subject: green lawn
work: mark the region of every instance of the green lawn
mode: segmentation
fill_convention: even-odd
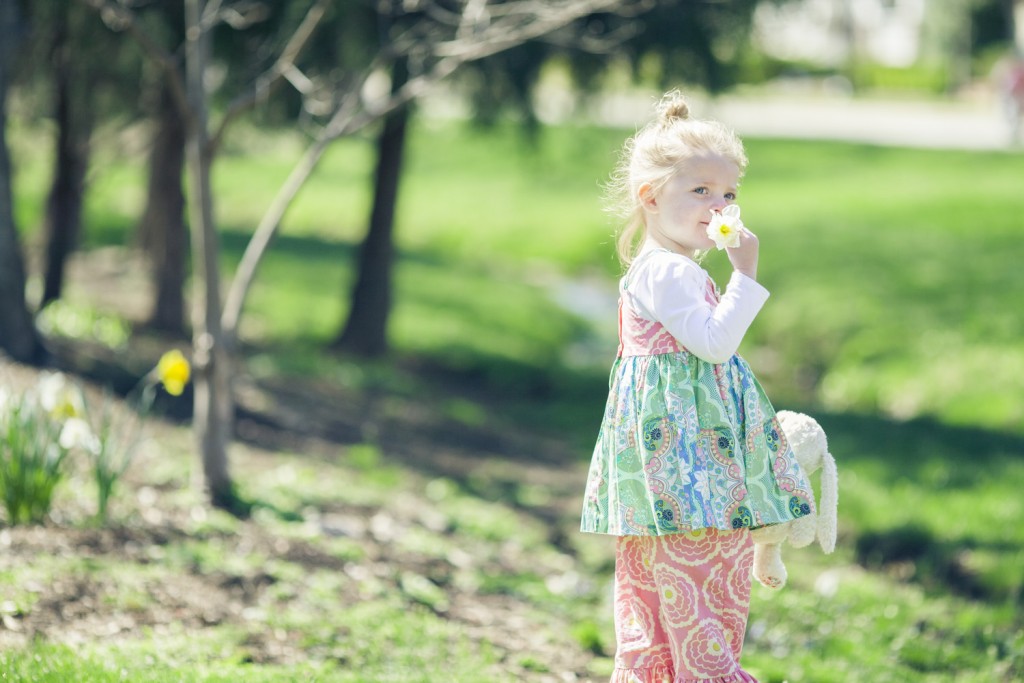
[[[838,143],[749,140],[751,166],[740,192],[745,221],[762,236],[761,278],[774,294],[743,347],[777,401],[905,419],[928,414],[945,422],[1021,432],[1024,421],[1024,394],[1017,379],[1024,371],[1023,321],[1014,313],[1022,286],[1019,183],[1024,174],[1024,154],[893,149]],[[485,366],[496,359],[547,369],[588,332],[550,303],[551,275],[596,273],[606,296],[618,269],[610,245],[614,222],[602,212],[598,196],[626,132],[589,127],[544,130],[534,148],[513,130],[483,131],[431,122],[421,124],[413,137],[397,222],[402,257],[392,337],[399,351]],[[338,332],[346,307],[354,244],[363,232],[367,210],[368,143],[349,139],[332,149],[286,219],[282,233],[257,280],[244,330],[256,342],[323,342]],[[299,148],[296,140],[249,134],[250,154],[229,153],[216,165],[217,214],[225,229],[225,265],[230,267]],[[119,242],[142,202],[137,168],[101,154],[88,205],[87,244]],[[26,227],[37,223],[44,174],[41,157],[17,146],[19,217]],[[707,265],[721,280],[727,275],[722,257],[712,254]],[[607,341],[613,320],[597,330]]]
[[[916,681],[962,683],[1018,680],[1024,673],[1022,602],[1024,449],[1024,318],[1017,314],[1024,278],[1020,246],[1024,155],[893,149],[841,143],[747,140],[751,165],[740,192],[745,222],[762,237],[761,278],[773,294],[742,347],[777,405],[812,412],[826,428],[841,474],[839,546],[835,555],[787,550],[791,586],[776,595],[756,586],[745,658],[761,681]],[[599,195],[625,132],[592,128],[546,129],[534,149],[512,130],[483,131],[429,122],[415,128],[399,212],[398,297],[391,333],[397,354],[381,364],[358,364],[319,352],[342,324],[354,250],[367,214],[368,143],[347,140],[332,150],[288,217],[256,284],[243,328],[250,372],[259,377],[321,378],[347,392],[366,392],[395,415],[429,400],[432,418],[471,430],[524,433],[564,444],[562,466],[582,468],[599,418],[614,341],[614,316],[588,321],[567,312],[554,301],[580,280],[599,301],[614,291],[613,222],[600,210]],[[337,599],[353,588],[336,570],[302,574],[303,564],[279,559],[264,566],[274,583],[245,629],[232,622],[208,627],[200,645],[183,633],[139,633],[135,640],[66,646],[42,643],[0,655],[8,680],[64,680],[73,666],[91,681],[129,680],[433,680],[423,667],[442,652],[460,681],[539,679],[551,663],[529,651],[510,653],[489,646],[436,606],[472,588],[482,599],[507,598],[546,629],[554,622],[579,650],[611,654],[608,542],[572,533],[574,484],[517,484],[517,467],[439,482],[430,496],[423,479],[393,466],[386,431],[379,444],[339,450],[339,464],[313,464],[301,454],[282,456],[297,473],[289,485],[243,468],[243,486],[276,509],[312,514],[345,505],[387,507],[385,490],[420,497],[451,521],[462,507],[479,508],[479,522],[413,528],[403,559],[474,550],[465,570],[424,582],[395,574],[370,583],[360,609],[324,610],[321,598]],[[287,137],[251,134],[252,153],[234,150],[215,167],[227,267],[239,258],[248,232],[299,148]],[[201,578],[212,575],[235,534],[292,539],[302,525],[270,515],[242,523],[222,518],[218,528],[175,541],[160,562],[138,563],[138,600],[144,603],[151,586],[187,567]],[[142,202],[138,171],[111,153],[103,157],[92,178],[86,246],[119,243]],[[27,231],[37,221],[46,168],[14,135],[18,214]],[[68,560],[0,570],[0,600],[31,611],[33,594],[20,589],[32,571],[81,576],[105,570]],[[567,571],[544,525],[552,501],[564,500],[561,518],[581,588],[566,594],[545,578]],[[260,665],[259,644],[277,629],[299,643],[296,660]],[[247,564],[228,571],[246,578],[269,559],[256,548],[238,552]],[[537,552],[538,566],[501,559],[508,543]],[[334,555],[365,552],[323,538],[309,542]],[[606,674],[608,659],[597,656],[588,667],[594,681]],[[724,281],[724,258],[711,254],[708,269]],[[366,498],[346,502],[347,490],[359,490]],[[188,482],[178,468],[170,480]]]

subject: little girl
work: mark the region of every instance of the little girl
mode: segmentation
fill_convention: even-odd
[[[757,281],[758,239],[737,220],[731,224],[740,243],[726,250],[734,271],[723,295],[698,263],[701,253],[715,246],[707,228],[721,225],[725,207],[735,202],[739,178],[748,163],[740,139],[721,123],[691,119],[686,102],[673,91],[660,102],[657,118],[627,142],[612,185],[623,197],[630,220],[618,242],[620,257],[628,267],[620,282],[618,355],[611,372],[610,392],[588,476],[581,531],[617,535],[614,609],[617,649],[613,683],[757,682],[739,664],[748,613],[753,552],[750,529],[786,522],[812,512],[813,500],[807,479],[797,465],[769,401],[746,362],[735,353],[744,334],[769,295]]]

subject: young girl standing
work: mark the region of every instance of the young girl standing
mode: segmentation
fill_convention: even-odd
[[[755,682],[739,663],[748,613],[753,552],[750,529],[794,520],[813,510],[811,490],[789,447],[770,403],[746,362],[735,351],[769,294],[756,280],[759,240],[738,221],[735,203],[740,176],[748,163],[740,139],[720,123],[690,118],[687,103],[674,91],[660,102],[657,119],[627,141],[613,184],[630,219],[618,242],[620,257],[628,267],[620,282],[618,355],[611,371],[610,392],[587,480],[581,531],[617,535],[614,610],[617,650],[613,683]],[[723,294],[697,262],[702,252],[715,246],[708,229],[732,234],[727,254],[734,270]]]

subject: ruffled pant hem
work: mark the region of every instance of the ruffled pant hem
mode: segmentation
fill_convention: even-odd
[[[676,677],[672,666],[661,665],[643,668],[616,668],[609,683],[759,683],[753,676],[741,670],[729,675],[707,678],[690,678]]]

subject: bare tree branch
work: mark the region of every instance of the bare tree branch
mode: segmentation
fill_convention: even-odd
[[[289,207],[333,140],[355,133],[420,96],[462,66],[551,33],[584,16],[599,12],[634,13],[654,0],[514,0],[493,3],[486,0],[471,0],[443,4],[429,0],[405,3],[404,9],[423,17],[396,35],[387,36],[376,58],[338,102],[333,113],[282,186],[252,236],[229,288],[220,322],[228,346],[233,346],[243,305],[258,266]],[[257,78],[252,91],[233,100],[205,147],[207,158],[214,157],[230,124],[245,111],[266,98],[285,80],[307,97],[315,90],[314,83],[294,64],[326,12],[331,0],[315,0],[273,65]],[[112,0],[79,0],[101,12],[106,22],[117,30],[128,30],[149,56],[167,69],[176,97],[190,121],[194,118],[185,95],[184,81],[172,56],[158,46],[138,25],[134,11]],[[398,59],[407,59],[419,69],[397,92],[376,100],[364,100],[363,93],[368,79]],[[245,0],[226,6],[223,0],[211,0],[194,30],[204,33],[220,22],[234,24],[254,20],[260,10],[258,3]]]
[[[200,25],[201,31],[210,31],[222,22],[237,30],[242,30],[265,20],[269,15],[268,3],[257,0],[240,0],[224,7],[223,0],[213,0],[206,7]]]
[[[210,151],[214,152],[221,143],[227,127],[241,114],[267,98],[284,79],[297,71],[294,62],[313,34],[317,26],[323,17],[329,4],[329,0],[316,0],[309,10],[273,65],[257,79],[252,91],[235,99],[229,106],[222,119],[210,139]]]
[[[221,8],[224,0],[207,0],[207,4],[203,7],[203,11],[198,23],[199,29],[204,32],[211,30],[219,21]]]
[[[268,3],[257,0],[240,0],[225,6],[223,0],[210,0],[209,4],[205,7],[203,16],[199,25],[201,31],[210,31],[218,25],[224,23],[237,30],[242,30],[265,20],[269,15]]]
[[[383,49],[373,64],[365,70],[358,86],[351,88],[283,185],[249,241],[226,297],[221,329],[231,345],[235,342],[242,310],[258,266],[285,214],[304,183],[312,173],[327,147],[334,140],[354,133],[421,96],[464,64],[490,56],[563,27],[581,17],[595,12],[612,11],[637,4],[628,0],[568,0],[556,3],[523,0],[499,5],[505,10],[503,19],[475,25],[473,30],[465,29],[477,19],[456,22],[457,36],[449,41],[430,41],[432,55],[440,56],[428,70],[412,78],[395,93],[376,102],[363,102],[361,94],[368,79],[397,56],[393,50]],[[477,16],[489,17],[487,8],[474,0],[469,0],[463,9]],[[407,34],[400,39],[412,47],[414,43]]]
[[[468,32],[474,30],[480,26],[486,25],[490,19],[490,12],[487,6],[487,0],[469,0],[463,13],[459,28],[459,33],[460,37],[468,36]]]
[[[566,25],[577,18],[596,12],[614,9],[623,3],[618,0],[601,0],[594,2],[583,0],[572,0],[556,3],[536,2],[532,0],[503,4],[506,15],[496,19],[468,40],[457,38],[437,44],[432,52],[439,57],[460,59],[461,63],[481,59],[527,41],[547,34]]]

